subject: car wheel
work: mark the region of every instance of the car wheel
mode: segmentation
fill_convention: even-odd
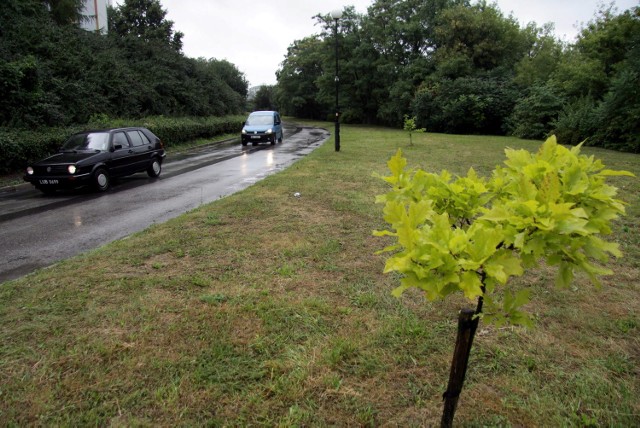
[[[246,146],[247,145],[247,141],[242,140],[244,141],[242,141],[242,146]]]
[[[159,176],[160,175],[162,170],[161,163],[157,158],[153,158],[151,163],[147,169],[147,173],[150,177],[154,178]]]
[[[110,179],[107,171],[103,168],[100,168],[95,171],[93,178],[93,185],[94,189],[100,192],[104,192],[109,188],[110,184]]]
[[[272,146],[273,145],[276,144],[277,137],[276,136],[275,134],[270,142]]]

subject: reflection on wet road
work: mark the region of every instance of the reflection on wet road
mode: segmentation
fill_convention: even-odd
[[[16,278],[39,268],[118,239],[157,223],[163,222],[204,204],[239,191],[264,178],[287,167],[316,148],[328,138],[328,132],[319,129],[303,128],[294,134],[287,133],[282,144],[241,147],[239,143],[217,145],[167,157],[161,178],[153,180],[141,173],[124,179],[103,195],[83,192],[45,197],[31,188],[9,195],[0,195],[0,281]]]

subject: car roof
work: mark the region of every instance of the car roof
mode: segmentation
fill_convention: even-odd
[[[138,126],[134,126],[130,127],[118,127],[110,128],[94,129],[90,129],[77,132],[75,133],[78,134],[92,133],[103,132],[124,131],[146,129],[146,128]]]
[[[250,114],[251,115],[270,115],[275,114],[278,112],[272,111],[255,111]]]

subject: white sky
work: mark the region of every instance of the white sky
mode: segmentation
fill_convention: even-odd
[[[314,25],[313,15],[329,13],[335,9],[341,9],[347,5],[354,5],[357,12],[365,14],[374,0],[161,0],[162,7],[168,12],[167,18],[174,22],[174,31],[184,32],[183,51],[186,56],[195,58],[199,57],[225,59],[234,64],[245,75],[251,86],[276,83],[275,73],[284,59],[288,47],[295,41],[319,32],[320,28]],[[524,26],[533,20],[539,26],[550,21],[554,23],[556,37],[569,42],[574,40],[581,25],[592,20],[602,0],[494,0],[506,17],[511,13]],[[614,0],[615,5],[620,12],[640,4],[640,0]],[[115,5],[120,4],[125,0],[114,0]],[[607,5],[613,1],[605,0]]]

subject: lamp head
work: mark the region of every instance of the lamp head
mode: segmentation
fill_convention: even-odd
[[[334,20],[338,20],[342,18],[343,14],[342,10],[340,9],[336,9],[331,12],[331,16]]]

